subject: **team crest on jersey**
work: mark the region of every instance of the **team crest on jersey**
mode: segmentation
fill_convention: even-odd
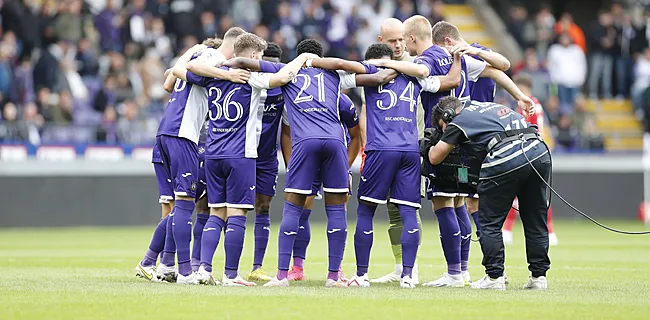
[[[196,181],[192,181],[191,184],[191,189],[192,191],[196,191],[197,187],[197,183]]]
[[[204,154],[205,152],[205,148],[202,146],[198,148],[198,154]]]

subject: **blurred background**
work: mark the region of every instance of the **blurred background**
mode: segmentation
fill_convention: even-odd
[[[294,57],[296,43],[305,38],[318,38],[325,46],[327,55],[360,61],[366,48],[376,41],[380,23],[389,16],[403,20],[417,13],[428,17],[432,24],[443,19],[457,25],[467,42],[476,42],[505,54],[513,63],[508,75],[527,74],[533,79],[532,93],[543,106],[556,161],[555,172],[557,189],[566,190],[577,203],[599,210],[597,215],[635,217],[644,188],[641,161],[644,129],[650,114],[650,0],[550,0],[281,0],[0,0],[0,202],[5,207],[0,217],[0,225],[30,225],[30,214],[14,216],[9,212],[36,212],[42,203],[55,203],[79,218],[102,200],[101,212],[144,211],[122,224],[152,221],[157,189],[149,162],[156,130],[169,96],[162,88],[163,73],[184,50],[208,37],[223,34],[229,27],[240,26],[283,47],[285,62]],[[76,220],[78,224],[100,224],[104,221],[94,216]],[[497,102],[515,107],[505,92],[498,91]],[[621,207],[602,197],[611,196],[625,204]],[[361,103],[357,91],[351,91],[354,102]],[[52,217],[48,224],[68,225]],[[559,207],[558,216],[571,214]]]

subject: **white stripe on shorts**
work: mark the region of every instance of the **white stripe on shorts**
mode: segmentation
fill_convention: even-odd
[[[215,208],[219,208],[226,207],[226,203],[210,203],[209,202],[208,207]]]
[[[407,201],[403,200],[396,199],[390,198],[389,202],[390,201],[392,203],[406,205],[417,208],[421,208],[421,206],[420,204]]]
[[[311,189],[309,190],[296,189],[290,188],[286,188],[285,187],[284,192],[296,193],[297,194],[310,195],[312,194],[312,190]]]
[[[236,204],[226,203],[225,206],[231,208],[251,209],[254,209],[254,206],[249,204]]]
[[[381,200],[368,197],[364,196],[360,196],[359,199],[362,200],[373,203],[380,204],[386,204],[387,202],[387,200]]]
[[[329,193],[348,193],[349,191],[349,189],[347,188],[327,188],[323,187],[323,191]]]

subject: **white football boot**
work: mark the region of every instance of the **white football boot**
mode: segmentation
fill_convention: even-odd
[[[347,286],[347,282],[341,280],[337,280],[327,279],[325,285],[326,288],[346,288]]]
[[[275,277],[265,284],[264,283],[264,287],[289,287],[289,281],[287,278],[281,279],[283,280],[278,280],[277,277]]]
[[[157,276],[160,281],[172,282],[176,282],[178,272],[177,271],[176,266],[167,266],[161,263],[160,263],[156,269]]]
[[[370,282],[368,279],[368,275],[367,273],[362,276],[359,276],[355,274],[352,278],[348,280],[347,285],[349,287],[370,287]]]
[[[248,281],[244,279],[238,274],[236,278],[232,279],[230,279],[224,274],[221,281],[222,285],[223,286],[234,287],[232,286],[241,287],[245,287],[256,286],[256,283]]]
[[[396,264],[395,267],[394,271],[382,277],[370,280],[371,283],[390,283],[400,281],[401,277],[402,269],[402,265],[400,264]],[[413,274],[417,274],[416,270]]]
[[[177,277],[176,282],[177,284],[181,284],[198,285],[198,282],[196,273],[192,272],[187,276],[183,276],[182,274],[178,274]]]
[[[461,277],[462,275],[465,285],[466,286],[470,286],[471,282],[472,283],[471,279],[471,275],[470,275],[469,271],[464,271],[462,272],[461,273]]]
[[[157,276],[156,273],[156,268],[157,267],[153,266],[146,267],[142,265],[142,262],[139,262],[135,269],[136,275],[136,276],[147,280],[153,282],[158,282],[160,281]]]
[[[198,271],[196,273],[198,284],[207,285],[220,285],[219,281],[215,280],[211,272],[207,271],[204,266],[200,266]]]
[[[400,286],[401,288],[412,289],[416,288],[416,284],[412,278],[408,276],[405,276],[400,279]]]

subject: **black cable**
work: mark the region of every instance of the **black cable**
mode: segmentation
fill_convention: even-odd
[[[524,149],[524,142],[522,139],[520,145],[522,152],[528,163],[534,171],[549,189],[552,193],[556,195],[559,199],[576,212],[598,226],[609,231],[622,234],[631,235],[646,235],[650,234],[650,231],[642,231],[636,232],[619,230],[605,225],[599,222],[577,208],[570,203],[566,200],[556,191],[553,188],[546,180],[538,171],[534,166],[531,160],[528,158]],[[547,150],[550,158],[551,156],[551,152],[547,145],[542,140],[542,142]],[[552,183],[552,171],[550,174],[551,178],[549,179]],[[552,167],[552,157],[551,159],[551,169]],[[549,207],[550,205],[550,195],[549,197]]]

